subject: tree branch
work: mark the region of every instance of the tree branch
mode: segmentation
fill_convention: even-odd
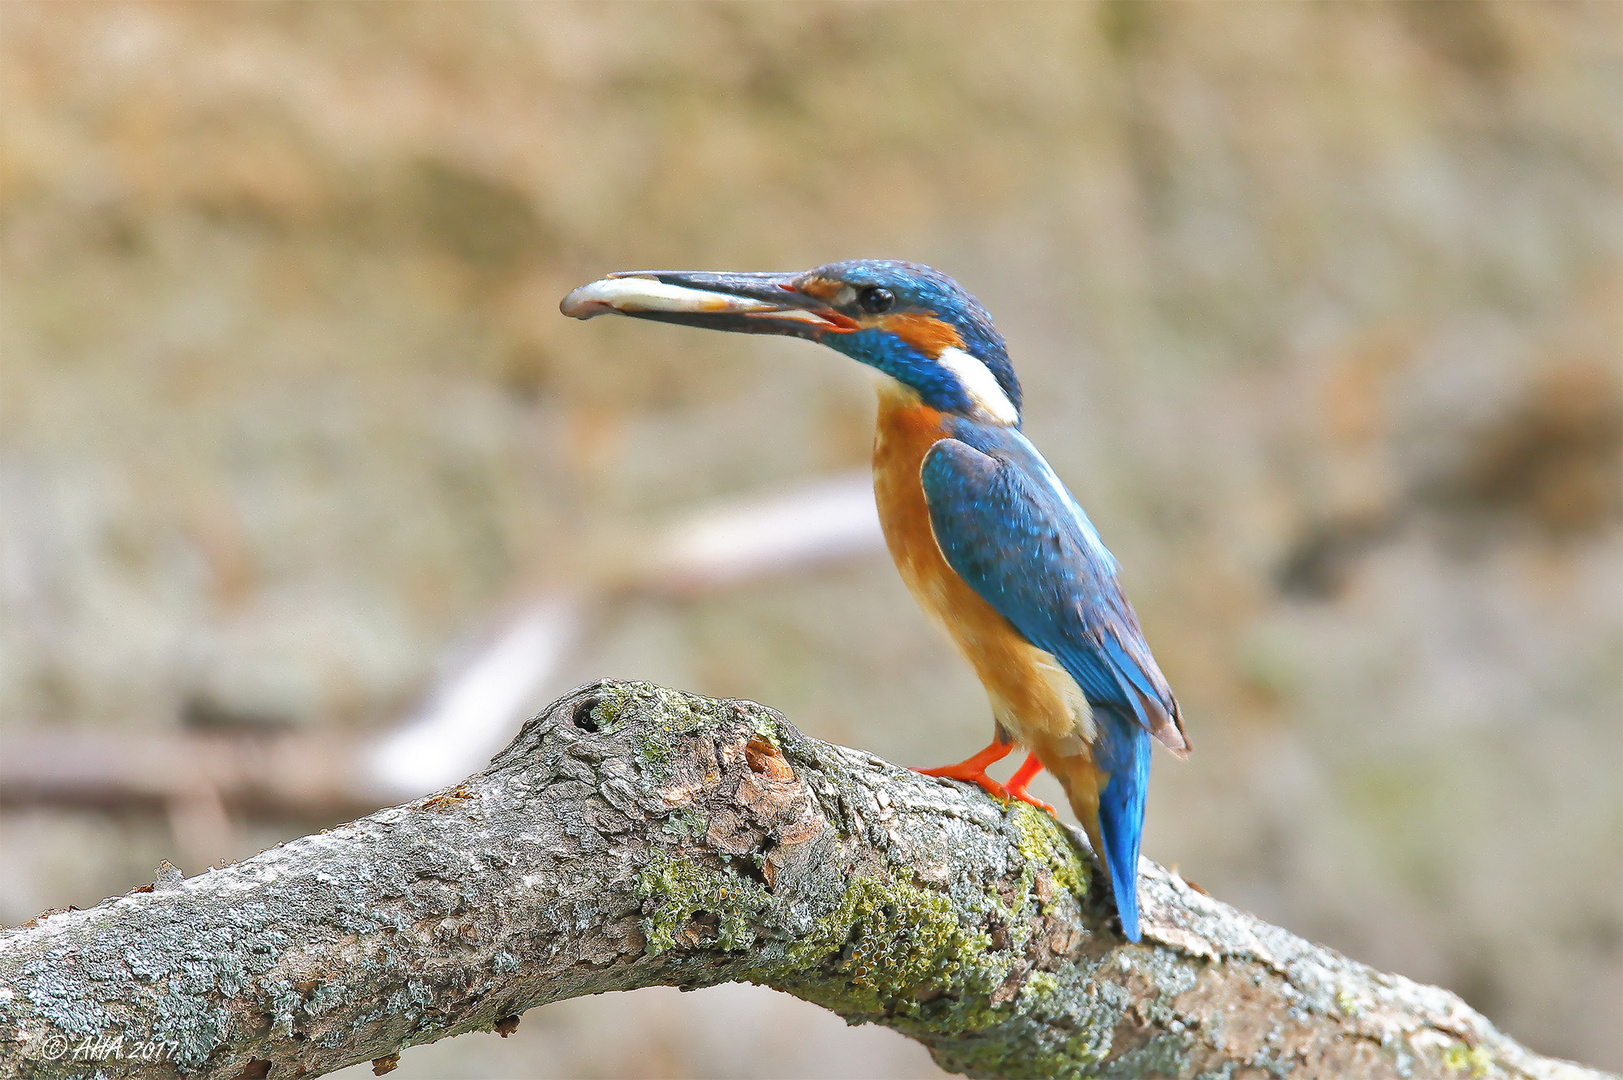
[[[945,1069],[986,1077],[1266,1075],[1592,1077],[1602,1074],[1527,1052],[1448,992],[1371,970],[1227,906],[1147,862],[1143,888],[1145,943],[1128,946],[1111,927],[1108,900],[1077,840],[1046,815],[808,738],[763,706],[695,697],[643,684],[602,683],[575,691],[532,720],[487,770],[440,794],[279,846],[243,863],[182,880],[177,873],[90,910],[55,914],[0,936],[0,1076],[79,1076],[98,1052],[123,1076],[298,1077],[374,1058],[383,1070],[402,1048],[473,1030],[508,1029],[526,1009],[572,996],[660,984],[694,988],[740,979],[767,985],[828,1007],[852,1022],[882,1022],[924,1043]]]

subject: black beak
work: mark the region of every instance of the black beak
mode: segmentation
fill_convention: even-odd
[[[830,332],[842,333],[857,329],[855,321],[833,309],[828,300],[805,293],[799,283],[806,276],[798,273],[741,273],[690,271],[641,271],[616,273],[572,291],[559,305],[564,315],[585,320],[606,312],[711,329],[740,332],[790,335],[815,340]]]

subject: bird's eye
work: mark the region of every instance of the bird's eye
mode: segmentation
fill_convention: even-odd
[[[871,314],[878,314],[889,310],[895,305],[896,299],[892,292],[882,287],[870,287],[861,291],[858,297],[858,303],[862,310]]]

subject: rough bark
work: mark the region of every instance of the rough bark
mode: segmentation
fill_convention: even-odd
[[[186,880],[175,874],[89,910],[55,914],[0,936],[0,1076],[291,1077],[320,1074],[462,1032],[508,1028],[526,1009],[571,996],[659,984],[695,988],[738,979],[768,985],[830,1008],[851,1022],[882,1022],[924,1043],[945,1069],[983,1077],[1148,1076],[1594,1077],[1600,1073],[1531,1054],[1448,992],[1377,972],[1241,913],[1146,862],[1143,884],[1145,942],[1130,946],[1112,928],[1109,900],[1076,838],[1044,814],[805,737],[774,712],[752,703],[707,700],[642,684],[605,683],[578,689],[529,722],[486,771],[442,792]]]

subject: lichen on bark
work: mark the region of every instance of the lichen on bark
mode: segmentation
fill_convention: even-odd
[[[129,895],[0,934],[0,1076],[78,1076],[84,1063],[47,1059],[46,1039],[125,1035],[174,1047],[165,1060],[120,1062],[123,1077],[314,1075],[448,1036],[509,1026],[524,1010],[575,995],[661,984],[695,988],[734,980],[765,984],[828,1007],[853,1023],[882,1022],[924,1043],[944,1068],[983,1077],[1180,1076],[1598,1076],[1530,1054],[1448,993],[1368,969],[1223,905],[1147,862],[1142,877],[1145,942],[1129,945],[1115,930],[1108,896],[1077,836],[1026,804],[1003,805],[975,789],[922,777],[862,753],[808,739],[779,715],[753,703],[709,700],[641,683],[600,683],[573,692],[531,721],[487,769],[455,787],[187,880],[171,874]]]

